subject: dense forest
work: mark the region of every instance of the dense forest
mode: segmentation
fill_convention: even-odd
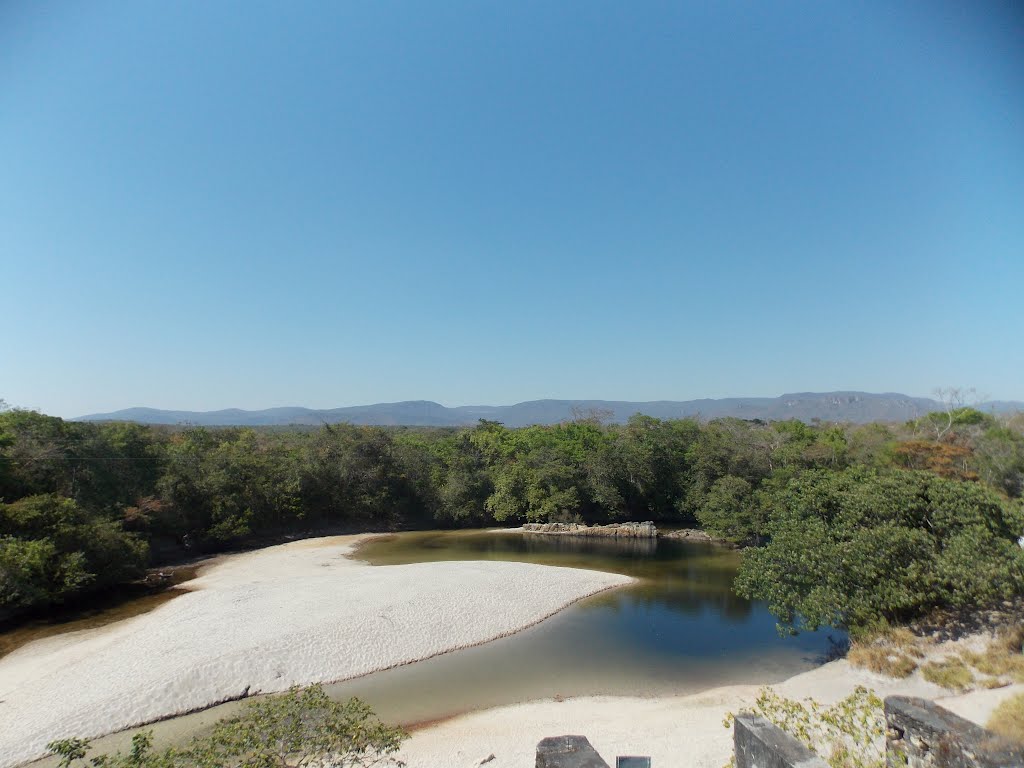
[[[1024,531],[1024,415],[999,419],[969,408],[957,408],[902,425],[854,425],[726,419],[704,422],[635,416],[626,425],[602,424],[602,413],[590,413],[558,425],[510,429],[486,420],[471,428],[386,428],[326,425],[318,429],[153,427],[130,423],[80,423],[13,408],[0,412],[0,616],[72,602],[141,576],[147,567],[295,532],[507,525],[530,521],[585,521],[646,520],[700,526],[719,536],[748,546],[736,589],[749,596],[766,600],[784,623],[795,628],[825,625],[860,627],[879,621],[904,621],[939,607],[969,606],[1003,600],[1024,592],[1024,555],[1016,540]]]

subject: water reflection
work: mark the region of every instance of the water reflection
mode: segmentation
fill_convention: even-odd
[[[355,555],[375,565],[452,560],[508,560],[610,571],[637,577],[638,583],[584,600],[539,625],[508,638],[332,686],[333,696],[360,695],[385,716],[405,723],[441,717],[473,709],[545,697],[603,694],[642,695],[692,692],[721,684],[774,682],[813,666],[828,647],[824,634],[807,633],[791,639],[778,636],[774,619],[763,604],[742,599],[730,589],[740,560],[736,551],[696,542],[655,539],[608,539],[482,532],[429,532],[400,534],[375,540],[362,547]]]
[[[659,539],[646,537],[628,538],[611,538],[559,536],[537,533],[525,533],[521,535],[529,551],[536,552],[554,551],[564,553],[583,552],[615,558],[651,557],[657,553]]]

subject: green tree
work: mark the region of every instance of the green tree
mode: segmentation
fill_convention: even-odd
[[[710,533],[737,543],[744,543],[758,540],[764,531],[767,522],[766,516],[757,502],[753,488],[749,482],[741,478],[730,475],[717,479],[705,495],[703,504],[697,512],[697,517],[702,526]]]
[[[974,441],[974,457],[977,464],[979,475],[984,482],[1003,491],[1013,498],[1020,497],[1024,491],[1024,436],[1008,426],[993,425]]]
[[[0,488],[0,499],[11,501],[33,494],[56,493],[63,496],[74,497],[77,489],[76,476],[79,468],[78,463],[71,460],[74,443],[73,426],[59,418],[47,416],[33,411],[16,409],[0,412],[0,446],[6,470],[0,478],[4,484]]]
[[[91,513],[72,500],[52,494],[25,497],[10,504],[0,504],[0,587],[0,608],[25,608],[64,602],[77,594],[94,591],[138,577],[143,572],[148,556],[148,546],[139,537],[124,530],[120,523]]]
[[[797,478],[765,497],[771,507],[768,526],[769,544],[745,552],[735,587],[748,598],[765,600],[785,628],[798,629],[832,625],[858,631],[878,622],[904,622],[938,608],[983,606],[1024,592],[1024,553],[1015,541],[1024,529],[1024,514],[1019,503],[1009,502],[985,486],[941,478],[926,472],[892,471],[883,473],[855,468],[839,473],[816,470]]]
[[[491,431],[487,423],[483,423],[476,430],[461,432],[445,443],[442,455],[442,464],[439,468],[438,495],[440,501],[439,514],[444,522],[464,525],[485,523],[490,514],[487,508],[487,500],[493,492],[492,471],[487,458],[494,460],[497,449],[495,441],[487,434]]]

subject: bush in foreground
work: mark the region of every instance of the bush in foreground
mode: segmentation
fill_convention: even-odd
[[[403,765],[393,757],[406,735],[402,729],[382,724],[365,703],[355,697],[342,703],[330,699],[319,684],[306,689],[293,688],[283,695],[250,700],[241,715],[218,722],[208,736],[195,739],[186,750],[171,747],[158,752],[153,750],[151,731],[137,734],[128,753],[96,756],[87,762],[95,768],[302,768],[313,765],[329,765],[333,768],[364,767],[379,765]],[[49,743],[48,748],[61,757],[60,768],[85,764],[89,743],[80,739],[65,739]]]
[[[884,743],[885,721],[882,700],[870,690],[859,685],[849,696],[829,707],[824,707],[812,699],[797,701],[779,695],[770,689],[760,691],[752,711],[796,738],[811,750],[827,761],[831,768],[883,768],[885,764]],[[728,728],[733,726],[734,715],[729,713],[723,724]]]

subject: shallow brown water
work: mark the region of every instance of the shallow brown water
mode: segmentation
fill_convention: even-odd
[[[199,566],[190,565],[174,568],[165,588],[157,590],[140,584],[130,585],[77,607],[65,609],[56,609],[44,617],[32,618],[7,628],[0,624],[0,658],[31,642],[63,634],[93,629],[149,612],[187,591],[176,586],[196,577]]]

